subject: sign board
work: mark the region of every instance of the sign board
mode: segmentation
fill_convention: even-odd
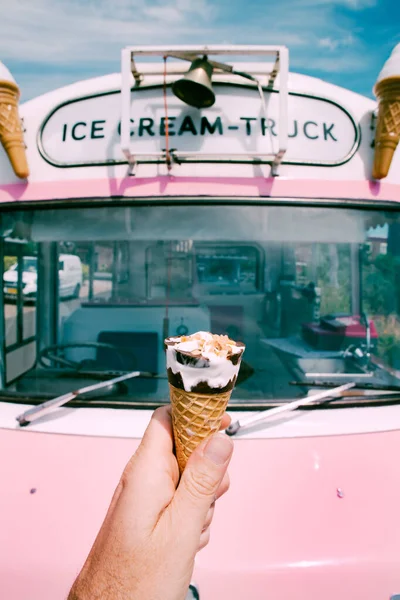
[[[229,84],[215,84],[216,102],[211,108],[201,110],[187,106],[174,96],[169,88],[167,94],[169,137],[169,149],[196,153],[194,160],[201,160],[202,155],[216,154],[221,156],[239,152],[250,162],[254,161],[254,154],[271,154],[278,150],[279,110],[279,94],[275,92],[265,92],[268,115],[264,114],[257,89]],[[56,107],[42,124],[38,140],[39,149],[43,157],[54,166],[66,167],[115,164],[126,162],[121,149],[120,136],[121,97],[119,92],[111,92],[70,100]],[[289,93],[288,147],[283,163],[329,166],[339,165],[349,160],[356,151],[359,143],[359,130],[353,118],[345,109],[333,101],[304,94]],[[139,157],[148,153],[148,162],[161,160],[153,153],[161,153],[165,149],[166,123],[162,85],[135,89],[132,93],[131,116],[131,140],[133,153]]]

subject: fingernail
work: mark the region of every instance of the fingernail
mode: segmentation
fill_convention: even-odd
[[[218,465],[224,464],[230,457],[232,453],[233,449],[233,443],[231,439],[224,434],[216,434],[211,437],[206,445],[204,449],[204,454],[213,462]]]

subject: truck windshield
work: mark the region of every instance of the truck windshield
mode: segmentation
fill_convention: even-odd
[[[23,259],[22,266],[22,270],[25,272],[36,272],[37,268],[37,260],[36,258],[24,257]],[[18,268],[18,264],[16,261],[10,268],[10,270],[16,271]]]
[[[160,403],[168,401],[163,337],[205,330],[225,334],[246,344],[244,359],[231,402],[250,406],[293,399],[308,389],[307,382],[323,379],[336,385],[351,380],[378,385],[400,386],[400,211],[391,210],[351,209],[342,207],[236,204],[210,204],[175,202],[168,204],[143,204],[50,208],[0,212],[3,291],[1,306],[4,326],[0,382],[3,393],[40,398],[54,397],[103,378],[135,370],[151,373],[155,376],[132,379],[109,395],[107,402]]]

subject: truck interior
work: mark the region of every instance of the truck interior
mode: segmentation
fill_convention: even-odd
[[[101,401],[131,407],[169,402],[163,340],[169,335],[186,335],[203,329],[245,342],[246,350],[237,385],[231,399],[232,406],[258,408],[265,403],[289,401],[307,391],[314,380],[327,380],[336,384],[349,380],[394,385],[400,384],[395,339],[399,335],[398,304],[400,298],[399,273],[399,212],[323,205],[264,204],[176,199],[161,204],[150,200],[118,203],[112,206],[93,201],[77,208],[56,205],[18,210],[3,208],[0,214],[2,275],[14,264],[19,274],[12,290],[5,282],[0,304],[3,333],[1,381],[2,393],[14,399],[37,401],[63,394],[81,386],[139,369],[143,375],[104,392]],[[79,296],[60,297],[59,256],[78,256],[84,273]],[[37,257],[37,292],[33,298],[24,297],[23,269],[27,257]]]

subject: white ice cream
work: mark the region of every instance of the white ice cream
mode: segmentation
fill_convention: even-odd
[[[244,346],[238,346],[232,341],[225,337],[228,349],[218,350],[215,346],[215,339],[219,336],[214,336],[208,332],[196,332],[197,339],[187,335],[183,341],[179,338],[170,338],[169,341],[175,343],[167,345],[166,357],[167,363],[167,369],[170,369],[174,375],[180,374],[182,378],[183,384],[185,391],[190,392],[199,384],[203,382],[213,389],[223,388],[227,386],[238,374],[240,366],[240,358],[235,366],[227,355],[240,354],[244,351]],[[181,364],[177,359],[177,350],[183,352],[196,353],[192,355],[199,361],[196,365],[192,364]]]
[[[0,81],[8,81],[16,84],[15,80],[6,66],[0,61]]]
[[[393,77],[400,77],[400,43],[395,46],[392,52],[388,60],[387,60],[377,78],[377,83],[385,79]]]

